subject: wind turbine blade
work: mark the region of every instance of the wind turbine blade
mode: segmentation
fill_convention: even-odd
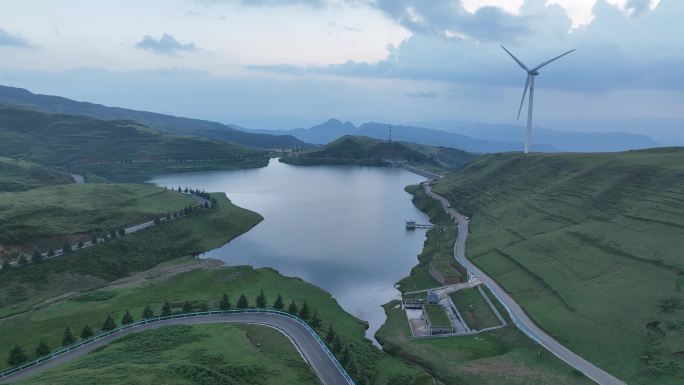
[[[571,50],[560,55],[554,58],[544,62],[540,64],[536,67],[531,70],[534,71],[538,70],[544,66],[576,50],[574,49]]]
[[[525,97],[527,93],[527,91],[530,85],[531,75],[528,74],[526,81],[526,82],[519,109],[518,116],[517,118],[519,119],[524,102]]]
[[[526,66],[517,58],[509,51],[502,45],[501,44],[501,48],[509,54],[519,65],[521,67],[526,71],[530,72],[529,71],[528,67]]]

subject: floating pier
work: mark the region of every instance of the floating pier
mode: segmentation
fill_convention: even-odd
[[[433,225],[429,224],[419,224],[417,223],[413,220],[407,220],[405,225],[407,230],[411,230],[415,229],[424,228],[429,229],[433,227]]]

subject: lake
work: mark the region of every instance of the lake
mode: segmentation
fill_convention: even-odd
[[[426,179],[399,168],[348,166],[291,166],[272,159],[267,167],[258,169],[185,173],[155,176],[150,182],[161,186],[198,188],[214,192],[223,191],[233,203],[261,214],[265,219],[253,229],[220,248],[204,253],[202,257],[219,259],[230,265],[251,265],[255,267],[271,267],[288,276],[296,276],[323,288],[332,294],[346,311],[370,323],[366,336],[372,340],[372,336],[385,321],[385,315],[381,305],[400,296],[393,284],[408,274],[417,261],[425,239],[425,230],[406,231],[405,220],[414,219],[421,223],[428,223],[428,217],[413,206],[410,195],[403,190],[406,185],[418,183]],[[277,293],[266,293],[270,302]]]

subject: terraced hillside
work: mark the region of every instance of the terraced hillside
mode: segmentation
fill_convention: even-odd
[[[66,184],[74,182],[70,175],[66,173],[34,163],[10,158],[0,157],[0,192],[13,191],[22,191],[34,188],[58,184]]]
[[[346,135],[322,147],[283,158],[283,162],[298,164],[352,164],[381,165],[386,161],[396,161],[417,164],[429,168],[439,167],[444,168],[457,168],[474,159],[476,155],[457,149],[442,147],[436,147],[400,142],[390,142],[362,136]]]
[[[433,190],[444,195],[460,210],[471,216],[468,256],[507,290],[541,326],[570,348],[629,383],[680,384],[684,378],[684,292],[684,254],[684,148],[665,148],[610,154],[500,154],[485,156],[439,182]]]

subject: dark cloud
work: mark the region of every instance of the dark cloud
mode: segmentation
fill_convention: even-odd
[[[437,96],[438,95],[434,92],[430,91],[419,91],[415,92],[410,92],[406,94],[406,96],[416,98],[436,98]]]
[[[11,34],[4,29],[0,28],[0,46],[8,46],[21,47],[28,48],[34,46],[23,38],[19,36]]]
[[[376,0],[371,4],[409,30],[419,33],[432,33],[440,37],[448,39],[458,39],[468,37],[483,41],[511,41],[523,35],[530,33],[527,17],[516,16],[506,12],[500,8],[488,6],[482,7],[473,13],[468,12],[463,6],[460,0]]]
[[[172,36],[166,33],[165,33],[158,39],[146,34],[136,45],[135,48],[153,51],[158,53],[169,54],[173,54],[182,51],[195,51],[197,48],[194,43],[183,44],[179,42]]]
[[[627,0],[626,5],[626,9],[629,10],[632,14],[637,15],[641,14],[644,12],[649,10],[650,4],[650,0]]]

